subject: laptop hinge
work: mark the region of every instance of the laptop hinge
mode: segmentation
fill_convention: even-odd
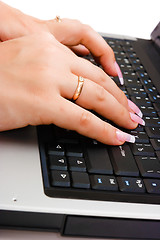
[[[154,43],[160,48],[160,21],[157,26],[155,28],[151,34],[151,38]]]

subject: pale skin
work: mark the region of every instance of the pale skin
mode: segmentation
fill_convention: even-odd
[[[117,72],[114,66],[115,58],[112,50],[102,38],[93,29],[88,26],[83,24],[76,20],[63,19],[59,24],[56,20],[42,21],[24,14],[18,10],[12,8],[0,2],[0,9],[3,13],[2,19],[4,19],[5,26],[0,27],[0,38],[2,42],[0,44],[0,87],[0,117],[0,131],[23,127],[28,125],[51,124],[56,124],[57,126],[76,131],[81,134],[97,140],[103,143],[113,145],[120,145],[124,143],[124,140],[119,140],[116,133],[117,129],[94,115],[88,109],[94,110],[94,111],[124,128],[133,129],[139,124],[131,119],[130,112],[134,112],[130,108],[126,97],[108,75],[116,76]],[[104,71],[88,61],[76,56],[71,49],[82,54],[86,54],[90,51],[98,62],[103,66]],[[78,76],[82,76],[85,80],[81,95],[75,103],[70,101],[74,94],[78,81]]]

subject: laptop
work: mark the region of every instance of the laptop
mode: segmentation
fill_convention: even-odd
[[[114,80],[130,99],[137,104],[143,113],[146,124],[128,132],[136,136],[136,142],[132,144],[126,143],[121,146],[108,146],[80,135],[75,132],[59,128],[53,125],[36,127],[30,126],[20,129],[0,133],[0,228],[11,228],[41,230],[60,232],[64,236],[73,236],[124,239],[160,239],[160,22],[153,31],[150,40],[138,39],[129,37],[101,34],[113,49],[118,63],[123,73],[125,85],[121,86],[116,77]],[[94,64],[96,64],[91,55],[85,57]],[[104,121],[108,120],[100,116]]]

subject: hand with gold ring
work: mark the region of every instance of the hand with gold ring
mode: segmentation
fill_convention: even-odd
[[[122,103],[126,98],[124,94],[106,74],[103,70],[95,66],[88,61],[77,56],[65,46],[60,43],[50,33],[42,32],[41,33],[30,35],[0,43],[0,76],[0,104],[0,131],[23,127],[28,125],[51,124],[55,124],[60,127],[76,131],[81,134],[89,137],[106,144],[119,145],[124,143],[125,141],[134,142],[135,138],[104,121],[88,110],[93,110],[107,119],[124,128],[132,129],[136,127],[138,123],[144,124],[143,120],[137,115],[125,107]],[[133,110],[138,113],[134,105]],[[76,96],[74,102],[73,101],[74,96]],[[122,99],[121,103],[118,99]]]
[[[115,76],[119,76],[121,83],[123,83],[123,79],[122,79],[120,70],[117,65],[113,51],[102,37],[89,26],[80,22],[80,21],[76,20],[64,19],[66,18],[61,19],[59,15],[50,20],[41,20],[27,15],[18,10],[11,7],[7,5],[0,1],[1,16],[0,14],[0,39],[3,41],[30,34],[37,33],[42,32],[40,31],[45,31],[49,32],[54,35],[59,42],[65,45],[70,48],[77,53],[84,54],[88,54],[90,51],[95,58],[103,67],[105,72],[110,75]]]
[[[110,75],[114,76],[118,75],[121,83],[123,84],[123,78],[119,67],[115,61],[114,54],[112,50],[102,37],[91,28],[87,25],[83,24],[76,20],[62,19],[58,16],[51,20],[40,20],[36,18],[27,15],[18,10],[11,7],[7,5],[2,2],[0,2],[1,13],[0,18],[0,39],[3,41],[35,33],[48,32],[54,35],[57,40],[64,45],[76,52],[83,54],[88,54],[90,51],[97,61],[101,63],[106,73]],[[93,81],[100,85],[104,87],[104,89],[109,89],[110,93],[125,107],[132,112],[133,107],[135,112],[135,106],[129,102],[129,105],[126,97],[121,97],[121,94],[117,96],[117,91],[115,85],[111,79],[106,76],[104,81],[101,80],[101,76],[96,75]],[[80,76],[83,69],[82,70],[81,65],[77,68]],[[87,70],[87,64],[83,67]],[[84,76],[89,77],[85,73]],[[89,76],[92,81],[92,78],[89,74]],[[91,73],[89,70],[87,74]]]

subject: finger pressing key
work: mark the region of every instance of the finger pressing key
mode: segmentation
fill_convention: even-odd
[[[71,102],[61,97],[62,98],[58,101],[58,105],[56,111],[56,119],[54,119],[54,122],[57,126],[71,130],[77,131],[79,133],[83,135],[96,140],[105,144],[112,145],[120,145],[124,143],[125,141],[128,142],[134,143],[135,141],[135,137],[131,135],[121,131],[120,130],[105,122],[90,112]]]

